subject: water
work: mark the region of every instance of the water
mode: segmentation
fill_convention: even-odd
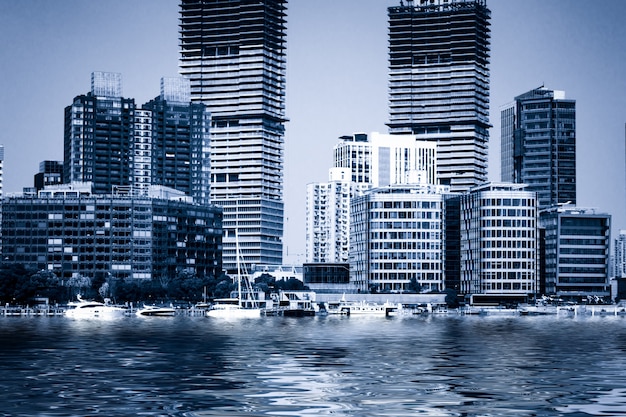
[[[626,415],[626,317],[489,317],[452,315],[402,318],[326,317],[302,318],[271,317],[232,323],[203,317],[148,318],[131,317],[111,321],[77,320],[61,317],[0,317],[0,416],[282,416],[607,416]]]

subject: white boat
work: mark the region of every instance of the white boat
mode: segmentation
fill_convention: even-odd
[[[77,318],[116,318],[125,316],[127,309],[123,307],[111,305],[108,303],[108,299],[105,299],[105,303],[94,301],[83,300],[80,295],[77,295],[78,301],[68,303],[68,308],[65,313],[66,317]]]
[[[387,302],[383,304],[363,301],[358,302],[350,301],[345,301],[345,294],[340,301],[326,303],[325,308],[328,314],[354,315],[359,316],[388,316],[398,312],[398,306]]]
[[[224,299],[216,299],[213,305],[207,310],[206,315],[210,317],[221,318],[255,318],[261,316],[261,308],[247,308],[240,304],[240,298],[226,298]]]
[[[381,304],[362,301],[360,302],[350,302],[342,304],[339,308],[345,313],[341,313],[352,316],[354,315],[361,316],[388,316],[397,311],[397,306],[389,303]]]
[[[175,316],[176,310],[172,307],[149,305],[143,305],[145,306],[137,310],[135,314],[138,316],[151,316],[168,317]]]
[[[208,317],[232,319],[247,318],[254,318],[261,317],[261,308],[259,308],[254,298],[252,288],[247,275],[242,277],[241,271],[239,245],[237,231],[235,232],[237,268],[237,298],[216,299],[213,305],[205,312]],[[242,285],[242,279],[246,288],[245,294],[249,297],[245,301],[243,298]]]

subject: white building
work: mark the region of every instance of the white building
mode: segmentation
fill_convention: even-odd
[[[367,184],[358,184],[350,180],[350,171],[346,168],[331,168],[329,172],[329,181],[325,183],[312,183],[307,185],[306,234],[306,263],[347,263],[349,252],[349,220],[351,199],[361,192],[364,188],[368,188]]]
[[[622,229],[619,232],[619,236],[615,239],[614,244],[614,263],[613,276],[616,278],[626,278],[626,230]]]
[[[422,292],[439,291],[444,290],[444,247],[443,243],[444,223],[444,194],[449,187],[416,185],[397,185],[369,190],[362,196],[354,198],[351,205],[350,246],[350,281],[361,291],[373,290],[387,292],[418,291]]]
[[[538,290],[539,276],[539,247],[537,202],[536,193],[524,190],[525,185],[508,183],[488,183],[473,188],[461,197],[461,292],[467,294],[480,294],[504,296],[537,294]]]
[[[414,135],[391,135],[374,132],[370,134],[360,133],[340,137],[340,141],[333,149],[334,167],[329,170],[329,181],[324,183],[312,183],[307,185],[306,232],[306,263],[347,263],[349,259],[350,209],[352,199],[371,187],[383,187],[400,184],[436,184],[436,144],[431,142],[416,141]]]

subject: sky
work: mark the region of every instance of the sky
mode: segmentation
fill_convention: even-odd
[[[0,143],[5,146],[4,193],[15,193],[31,185],[41,160],[63,160],[63,111],[75,96],[89,92],[91,71],[122,72],[123,94],[141,105],[159,94],[160,77],[178,76],[178,0],[0,0]],[[490,121],[493,126],[490,133],[489,181],[500,181],[500,108],[518,95],[540,86],[565,91],[566,97],[577,101],[577,205],[612,214],[613,238],[619,229],[626,229],[625,155],[626,91],[626,0],[487,0],[491,12]],[[291,0],[288,5],[286,116],[284,189],[285,211],[285,263],[304,262],[306,183],[327,181],[332,161],[332,149],[340,136],[357,132],[386,132],[388,96],[387,7],[398,5],[401,0]]]

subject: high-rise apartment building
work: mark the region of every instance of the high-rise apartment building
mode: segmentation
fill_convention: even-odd
[[[389,133],[396,134],[408,133],[416,135],[418,140],[429,140],[437,143],[439,183],[451,186],[451,191],[463,191],[487,181],[489,107],[490,13],[485,0],[409,0],[388,9],[389,23]]]
[[[134,99],[122,98],[121,74],[117,73],[93,72],[91,78],[91,92],[74,98],[73,103],[65,108],[64,149],[64,164],[63,169],[64,183],[79,182],[91,182],[94,195],[111,193],[114,187],[131,185],[131,147],[134,134],[135,112],[136,107]]]
[[[286,0],[182,0],[180,10],[180,73],[191,81],[191,101],[204,103],[211,113],[211,202],[224,207],[224,266],[226,270],[234,270],[236,266],[235,236],[237,232],[241,253],[247,264],[282,264],[284,210],[283,189],[286,47]]]
[[[184,78],[161,78],[161,94],[141,107],[151,111],[152,128],[151,157],[151,184],[166,186],[181,191],[190,196],[198,203],[208,204],[210,189],[210,139],[209,135],[210,115],[204,103],[191,103],[189,80]],[[139,143],[140,138],[136,133],[138,146],[147,146]],[[135,152],[135,158],[139,157]]]
[[[307,184],[306,206],[306,263],[347,263],[349,259],[349,230],[350,208],[351,200],[359,193],[359,185],[351,180],[350,170],[346,168],[330,168],[329,173],[329,181],[324,183],[313,183]]]
[[[501,177],[502,181],[528,184],[528,190],[537,192],[540,210],[558,204],[576,204],[576,141],[575,100],[565,99],[565,92],[539,87],[516,97],[514,102],[501,108]]]

